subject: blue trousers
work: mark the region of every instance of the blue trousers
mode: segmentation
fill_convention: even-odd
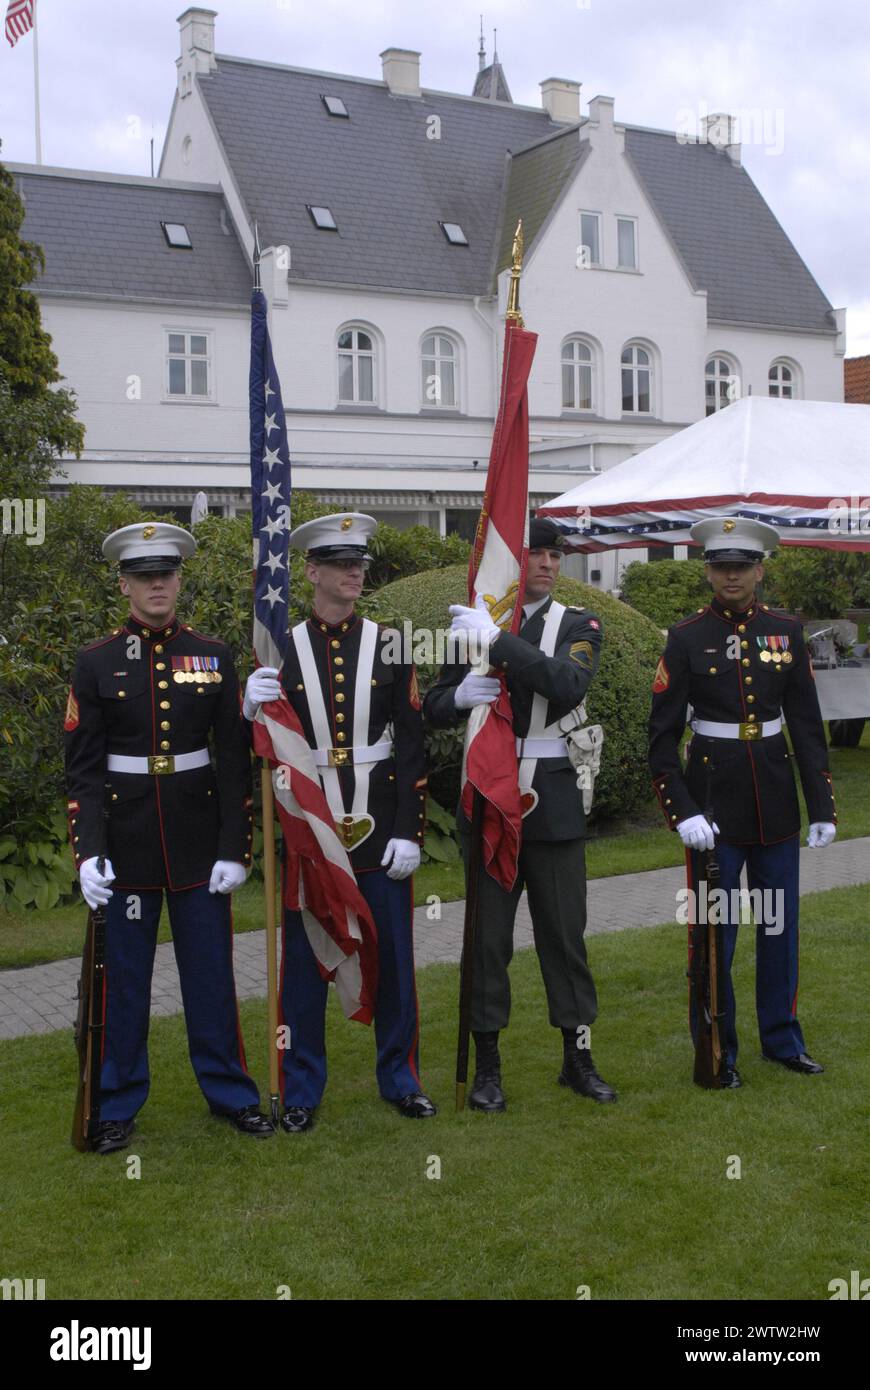
[[[722,971],[725,988],[725,1041],[727,1064],[734,1066],[737,1056],[736,1005],[730,972],[736,946],[740,918],[736,892],[740,887],[741,872],[745,863],[749,890],[760,890],[761,897],[755,899],[766,913],[765,923],[755,925],[756,962],[756,1009],[762,1052],[771,1057],[789,1057],[807,1051],[796,1010],[798,989],[799,841],[798,835],[774,845],[738,845],[717,841],[716,849],[720,870],[719,887],[729,895],[727,912],[722,912],[724,957]],[[691,854],[692,887],[697,883],[701,857]],[[695,1033],[695,1018],[689,1019],[693,1037]]]
[[[421,1090],[418,1069],[419,1020],[414,970],[412,933],[413,915],[413,879],[398,881],[389,879],[385,870],[360,872],[357,882],[372,911],[378,934],[378,990],[374,1022],[377,1053],[376,1074],[380,1095],[392,1102]],[[320,1103],[327,1080],[325,1025],[328,985],[321,975],[305,931],[301,913],[284,910],[281,982],[281,1022],[289,1028],[288,1046],[282,1051],[282,1097],[285,1107],[303,1106],[314,1108]]]
[[[260,1102],[256,1085],[247,1072],[238,1015],[232,964],[232,927],[229,895],[210,894],[206,886],[166,893],[184,1007],[190,1058],[199,1084],[212,1111],[228,1113]],[[115,890],[107,907],[106,952],[106,1016],[101,1077],[100,1120],[125,1120],[133,1118],[148,1097],[150,1078],[147,1049],[152,973],[163,890]]]

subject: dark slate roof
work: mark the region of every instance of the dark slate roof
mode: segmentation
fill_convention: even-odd
[[[489,294],[502,205],[506,152],[520,149],[559,129],[545,112],[503,103],[428,91],[419,100],[392,96],[385,84],[219,57],[215,72],[197,79],[250,217],[258,219],[262,245],[290,245],[292,279],[462,295]],[[336,217],[339,233],[316,230],[305,204],[326,204]],[[470,247],[450,247],[438,221],[459,222]],[[320,94],[338,94],[347,106],[350,120],[329,117]],[[441,119],[440,139],[427,139],[427,119],[434,114]]]
[[[496,57],[493,63],[478,72],[472,94],[475,97],[511,102],[512,100],[502,66]]]
[[[579,143],[577,126],[572,126],[534,146],[511,157],[497,265],[499,271],[510,265],[514,232],[519,218],[523,219],[524,246],[529,248],[580,166],[584,162],[590,148],[588,142]]]
[[[8,165],[25,205],[24,238],[40,244],[45,254],[45,272],[34,285],[38,292],[203,306],[249,303],[252,277],[228,213],[220,189],[160,180]],[[160,221],[183,223],[188,228],[193,250],[171,249],[166,242]]]
[[[732,163],[727,154],[710,144],[680,144],[672,133],[626,127],[625,147],[644,188],[679,253],[696,288],[708,291],[708,318],[775,325],[788,328],[833,331],[832,308],[745,169]]]

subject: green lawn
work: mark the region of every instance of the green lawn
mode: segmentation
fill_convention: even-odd
[[[828,1281],[868,1267],[866,1208],[868,1059],[865,998],[866,890],[857,887],[811,896],[802,907],[801,1015],[810,1048],[829,1068],[821,1077],[799,1077],[760,1061],[754,1029],[751,936],[740,943],[735,976],[743,1033],[741,1092],[705,1093],[691,1084],[692,1055],[685,1022],[685,928],[666,927],[593,938],[590,953],[601,997],[601,1017],[591,1032],[596,1062],[621,1095],[617,1106],[598,1107],[555,1085],[562,1040],[549,1026],[535,957],[524,952],[513,962],[514,1015],[503,1045],[508,1114],[494,1117],[452,1113],[452,1078],[457,980],[455,967],[434,966],[420,972],[423,1079],[442,1110],[435,1122],[405,1122],[376,1097],[371,1031],[345,1021],[331,1000],[329,1045],[332,1076],[316,1129],[308,1135],[256,1143],[209,1117],[190,1073],[180,1017],[152,1024],[153,1091],[131,1151],[141,1158],[141,1179],[128,1180],[125,1156],[79,1156],[68,1144],[75,1060],[67,1033],[0,1044],[4,1099],[0,1148],[0,1214],[4,1273],[45,1279],[47,1298],[273,1299],[282,1284],[298,1299],[572,1299],[585,1283],[594,1299],[828,1299]],[[261,1082],[264,1077],[264,1004],[252,1000],[242,1008],[249,1059]],[[743,1167],[739,1180],[725,1177],[735,1154]],[[426,1178],[438,1158],[441,1179]]]

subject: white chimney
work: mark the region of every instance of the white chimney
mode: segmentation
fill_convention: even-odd
[[[614,118],[615,98],[599,95],[589,101],[589,119],[600,127],[613,128],[614,124]]]
[[[190,94],[194,74],[209,74],[216,67],[215,48],[215,20],[218,12],[201,8],[188,8],[178,19],[181,51],[176,63],[178,74],[178,91],[182,98]]]
[[[540,83],[543,107],[553,122],[576,123],[580,121],[580,84],[570,80],[551,77]]]
[[[736,140],[736,118],[729,113],[708,113],[704,119],[706,141],[718,149],[724,149],[733,163],[739,165],[741,161],[741,146]]]
[[[380,54],[383,70],[383,79],[391,94],[400,96],[421,97],[420,76],[420,52],[389,47]]]

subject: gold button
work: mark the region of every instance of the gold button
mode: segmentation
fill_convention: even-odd
[[[160,708],[166,710],[170,709],[171,705],[170,701],[166,700],[160,700]]]
[[[714,666],[713,666],[709,668],[709,673],[712,674],[716,674],[718,669]]]
[[[155,670],[161,671],[166,669],[166,664],[163,662],[159,662],[155,663]]]
[[[371,684],[373,687],[378,685],[377,684],[377,680],[376,678],[372,678],[371,680]]]
[[[205,693],[205,688],[202,686],[198,686],[196,692],[199,696]]]
[[[744,679],[747,685],[752,683],[753,679],[752,675],[747,675]]]
[[[334,658],[335,665],[339,666],[343,665],[344,661],[342,657],[339,656]]]
[[[345,717],[343,713],[338,712],[335,717],[337,723],[341,723],[344,722]]]
[[[164,680],[160,680],[158,683],[158,689],[168,689],[168,681]]]
[[[168,628],[164,630],[164,636],[170,637],[172,633],[172,628]]]
[[[340,647],[340,641],[337,639],[332,639],[330,644],[333,649]]]
[[[326,624],[322,623],[320,625],[321,631],[326,632],[327,628]]]
[[[724,613],[724,614],[727,618],[731,618],[732,614],[730,610],[726,609],[725,608]]]
[[[750,658],[742,658],[742,666],[746,667],[750,666]]]
[[[748,704],[749,703],[754,703],[755,698],[754,695],[750,694],[746,696]]]
[[[665,805],[669,805],[672,804],[672,799],[668,797],[665,801]]]
[[[749,722],[753,722],[757,719],[754,713],[750,713],[748,717]],[[749,697],[750,699],[753,697]]]
[[[170,730],[171,726],[170,722],[166,720],[161,721],[160,727],[162,731],[166,731]]]
[[[709,762],[709,757],[705,755],[702,760],[705,765]]]
[[[337,742],[344,742],[346,737],[344,733],[339,731],[336,735]]]
[[[300,682],[301,683],[297,683],[296,688],[297,691],[303,691],[304,689],[304,684]]]
[[[118,794],[116,793],[112,793],[111,798],[114,802],[118,800]]]
[[[418,819],[424,819],[424,813],[420,812],[422,813],[418,813]]]
[[[343,632],[348,630],[348,622],[347,624],[346,622],[341,624],[341,629]]]
[[[342,692],[338,692],[335,697],[337,703],[340,703],[344,701],[345,697]]]
[[[162,751],[168,751],[170,747],[170,742],[167,740],[162,740],[160,746]]]
[[[391,773],[389,774],[388,775],[388,780],[393,781],[395,780],[395,775]]]
[[[142,628],[142,635],[146,638],[150,637],[151,633],[149,628]]]
[[[119,698],[125,698],[126,694],[125,690],[119,689],[117,693]]]
[[[743,650],[747,650],[749,645],[747,641],[746,640],[742,640],[740,645]]]
[[[154,652],[159,655],[163,653],[164,649],[162,644],[156,644],[154,648]]]
[[[678,819],[676,814],[672,814],[669,819],[673,822],[674,822]],[[704,610],[700,610],[698,611],[702,611]]]
[[[338,672],[335,676],[335,681],[338,683],[342,683],[345,678],[342,673]]]
[[[78,843],[80,839],[80,836],[75,836],[74,839],[74,843]]]
[[[508,663],[506,660],[502,662],[502,669],[507,669],[508,665]]]
[[[775,673],[782,673],[784,667],[780,664],[774,665]]]
[[[213,794],[213,790],[214,789],[210,788],[207,791],[207,796],[211,797]]]
[[[738,633],[742,633],[745,632],[746,628],[745,629],[745,624],[740,624],[737,628]]]

